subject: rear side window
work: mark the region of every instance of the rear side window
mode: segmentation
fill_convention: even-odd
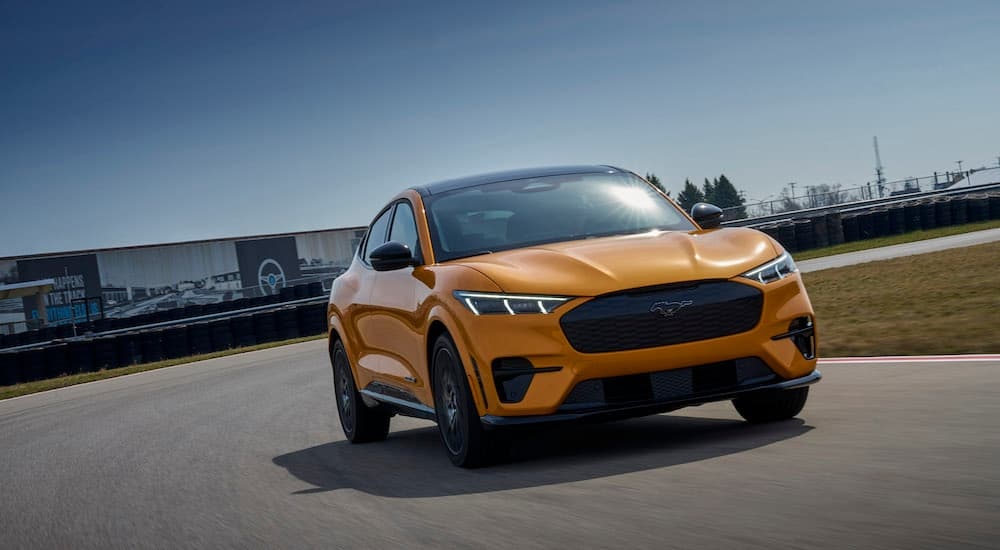
[[[371,252],[386,241],[386,233],[392,211],[391,207],[384,212],[374,221],[370,227],[366,241],[364,253],[362,257],[366,263],[370,263],[370,256]]]
[[[420,256],[417,231],[413,211],[409,203],[405,202],[400,202],[397,206],[389,236],[389,240],[399,242],[408,246],[415,258]]]

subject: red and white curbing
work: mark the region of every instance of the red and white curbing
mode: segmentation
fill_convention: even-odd
[[[818,359],[820,364],[882,363],[901,363],[924,362],[995,362],[1000,361],[1000,354],[971,354],[967,355],[941,355],[919,356],[896,356],[862,357],[822,358]]]

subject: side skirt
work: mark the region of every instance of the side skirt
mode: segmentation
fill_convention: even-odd
[[[373,382],[360,391],[363,396],[373,399],[397,413],[401,415],[437,421],[435,410],[421,403],[410,393],[402,389],[379,382]]]

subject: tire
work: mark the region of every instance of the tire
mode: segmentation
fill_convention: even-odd
[[[346,438],[352,443],[364,443],[384,440],[388,436],[391,414],[381,407],[371,408],[366,405],[356,387],[351,367],[345,351],[341,342],[337,341],[334,345],[332,357],[335,392],[335,396],[340,423]]]
[[[460,356],[452,340],[446,333],[436,339],[432,354],[435,408],[440,435],[447,454],[454,465],[465,468],[473,468],[487,465],[497,458],[501,452],[498,434],[486,431],[482,425]]]
[[[741,416],[750,423],[761,423],[772,422],[790,419],[800,413],[806,403],[809,387],[802,387],[787,390],[755,392],[733,400],[733,405]]]

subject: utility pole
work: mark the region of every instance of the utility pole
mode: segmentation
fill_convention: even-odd
[[[791,196],[792,200],[795,200],[795,192],[796,182],[790,182],[789,185],[791,189]]]
[[[886,181],[884,175],[884,168],[881,161],[878,143],[877,136],[873,136],[873,145],[876,163],[876,174],[877,178],[876,181],[880,199],[883,193],[883,188]]]

